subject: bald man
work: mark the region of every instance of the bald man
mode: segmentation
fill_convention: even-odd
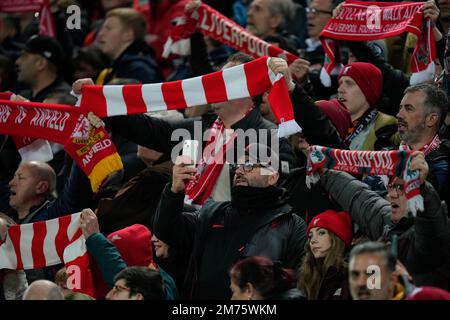
[[[25,292],[24,297],[23,295],[23,300],[64,300],[64,296],[62,292],[56,284],[50,281],[46,280],[37,280],[31,284]]]
[[[89,206],[89,202],[92,196],[89,180],[79,167],[75,165],[72,167],[70,175],[63,190],[57,199],[55,192],[56,180],[56,175],[54,171],[48,164],[37,161],[29,161],[20,164],[9,184],[10,189],[9,204],[12,209],[9,213],[19,224],[28,223],[52,219],[60,216],[77,212],[84,208]]]

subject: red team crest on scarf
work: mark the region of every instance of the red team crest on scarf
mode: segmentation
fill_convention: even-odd
[[[80,109],[72,106],[4,100],[0,100],[0,134],[5,134],[23,137],[39,138],[63,144],[65,150],[75,161],[90,179],[92,190],[97,191],[106,177],[115,171],[123,169],[123,165],[120,157],[105,128],[91,128],[88,119],[82,114]]]
[[[411,84],[417,84],[432,79],[434,75],[434,61],[436,57],[435,40],[430,20],[424,20],[422,8],[425,2],[374,2],[346,1],[337,15],[330,20],[320,35],[326,56],[321,78],[324,85],[329,86],[331,82],[329,76],[340,61],[338,51],[332,43],[336,40],[365,41],[382,39],[395,36],[405,32],[412,33],[417,36],[418,41],[411,60],[411,69],[413,73],[411,77]]]

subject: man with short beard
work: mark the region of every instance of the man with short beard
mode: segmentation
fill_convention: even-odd
[[[436,188],[439,192],[442,199],[446,200],[448,205],[449,171],[450,149],[450,141],[439,137],[438,132],[444,121],[447,114],[447,109],[448,99],[446,93],[442,90],[431,84],[423,84],[409,87],[405,91],[404,96],[401,102],[399,111],[397,115],[398,123],[398,132],[403,141],[404,145],[413,150],[418,150],[423,152],[426,160],[430,168],[430,176],[428,179]]]
[[[388,195],[387,199],[369,189],[367,185],[345,172],[329,170],[321,175],[321,185],[334,201],[350,214],[354,223],[358,225],[361,234],[373,241],[381,241],[387,243],[393,242],[395,236],[398,241],[398,258],[406,267],[418,285],[432,285],[447,286],[446,280],[439,280],[443,275],[437,272],[438,268],[443,268],[448,259],[450,231],[446,207],[441,201],[435,189],[426,179],[429,171],[429,167],[423,153],[416,150],[412,155],[410,169],[419,171],[421,185],[420,193],[423,198],[424,210],[418,212],[415,217],[408,209],[408,201],[403,180],[395,177],[391,178],[388,188]],[[448,270],[444,270],[445,276],[449,277]]]
[[[354,247],[350,253],[349,270],[349,284],[351,295],[354,300],[450,300],[450,293],[439,288],[433,287],[417,287],[409,282],[407,270],[400,264],[396,263],[396,259],[391,250],[382,243],[378,242],[365,242]]]
[[[250,256],[265,256],[274,261],[280,260],[284,267],[297,269],[304,254],[304,246],[306,238],[306,223],[294,211],[287,201],[287,191],[277,186],[280,173],[274,169],[277,165],[278,157],[271,149],[261,144],[250,144],[234,166],[235,174],[231,194],[231,201],[223,202],[216,202],[209,199],[198,213],[188,218],[183,213],[184,190],[188,181],[192,180],[195,169],[186,166],[191,160],[179,157],[173,169],[173,180],[163,191],[154,224],[154,232],[157,237],[172,247],[182,246],[186,252],[192,252],[186,275],[184,287],[181,291],[185,298],[222,300],[231,298],[229,286],[228,270],[239,259]]]

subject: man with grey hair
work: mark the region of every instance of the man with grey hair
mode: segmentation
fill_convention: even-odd
[[[23,300],[64,300],[64,296],[62,292],[56,284],[50,281],[46,280],[39,280],[32,283],[25,292]]]
[[[293,20],[296,9],[295,5],[292,0],[253,0],[249,6],[247,14],[247,30],[256,36],[262,38],[279,34],[281,30],[285,28],[285,24]]]
[[[448,190],[449,180],[450,141],[446,139],[439,137],[439,129],[444,123],[447,112],[448,99],[445,92],[432,84],[421,84],[406,88],[397,116],[398,122],[398,133],[403,141],[410,149],[422,151],[429,166],[430,170],[430,180],[439,192],[442,199],[446,199],[445,194]]]
[[[408,272],[402,265],[397,262],[392,250],[384,244],[380,242],[364,242],[354,247],[350,252],[349,271],[349,283],[351,295],[354,300],[450,300],[450,293],[445,290],[439,288],[426,286],[422,287],[417,287],[410,282]]]
[[[349,282],[350,292],[354,300],[391,300],[399,290],[398,285],[398,278],[395,273],[396,259],[383,243],[379,242],[365,242],[354,247],[351,251],[349,265]],[[375,270],[378,277],[372,282],[370,278]]]

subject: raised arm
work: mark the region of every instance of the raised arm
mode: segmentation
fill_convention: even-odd
[[[390,223],[391,205],[388,201],[369,189],[367,185],[345,172],[329,170],[321,175],[321,185],[345,211],[349,213],[354,221],[360,228],[364,234],[374,241],[378,240],[382,234],[385,225]]]
[[[187,181],[194,179],[193,175],[196,169],[184,165],[190,161],[182,156],[177,158],[177,161],[173,168],[172,183],[167,185],[163,191],[160,200],[158,208],[156,212],[154,223],[154,234],[161,240],[169,245],[185,250],[190,250],[193,245],[197,220],[197,214],[183,214],[184,199],[185,195],[184,191]]]

